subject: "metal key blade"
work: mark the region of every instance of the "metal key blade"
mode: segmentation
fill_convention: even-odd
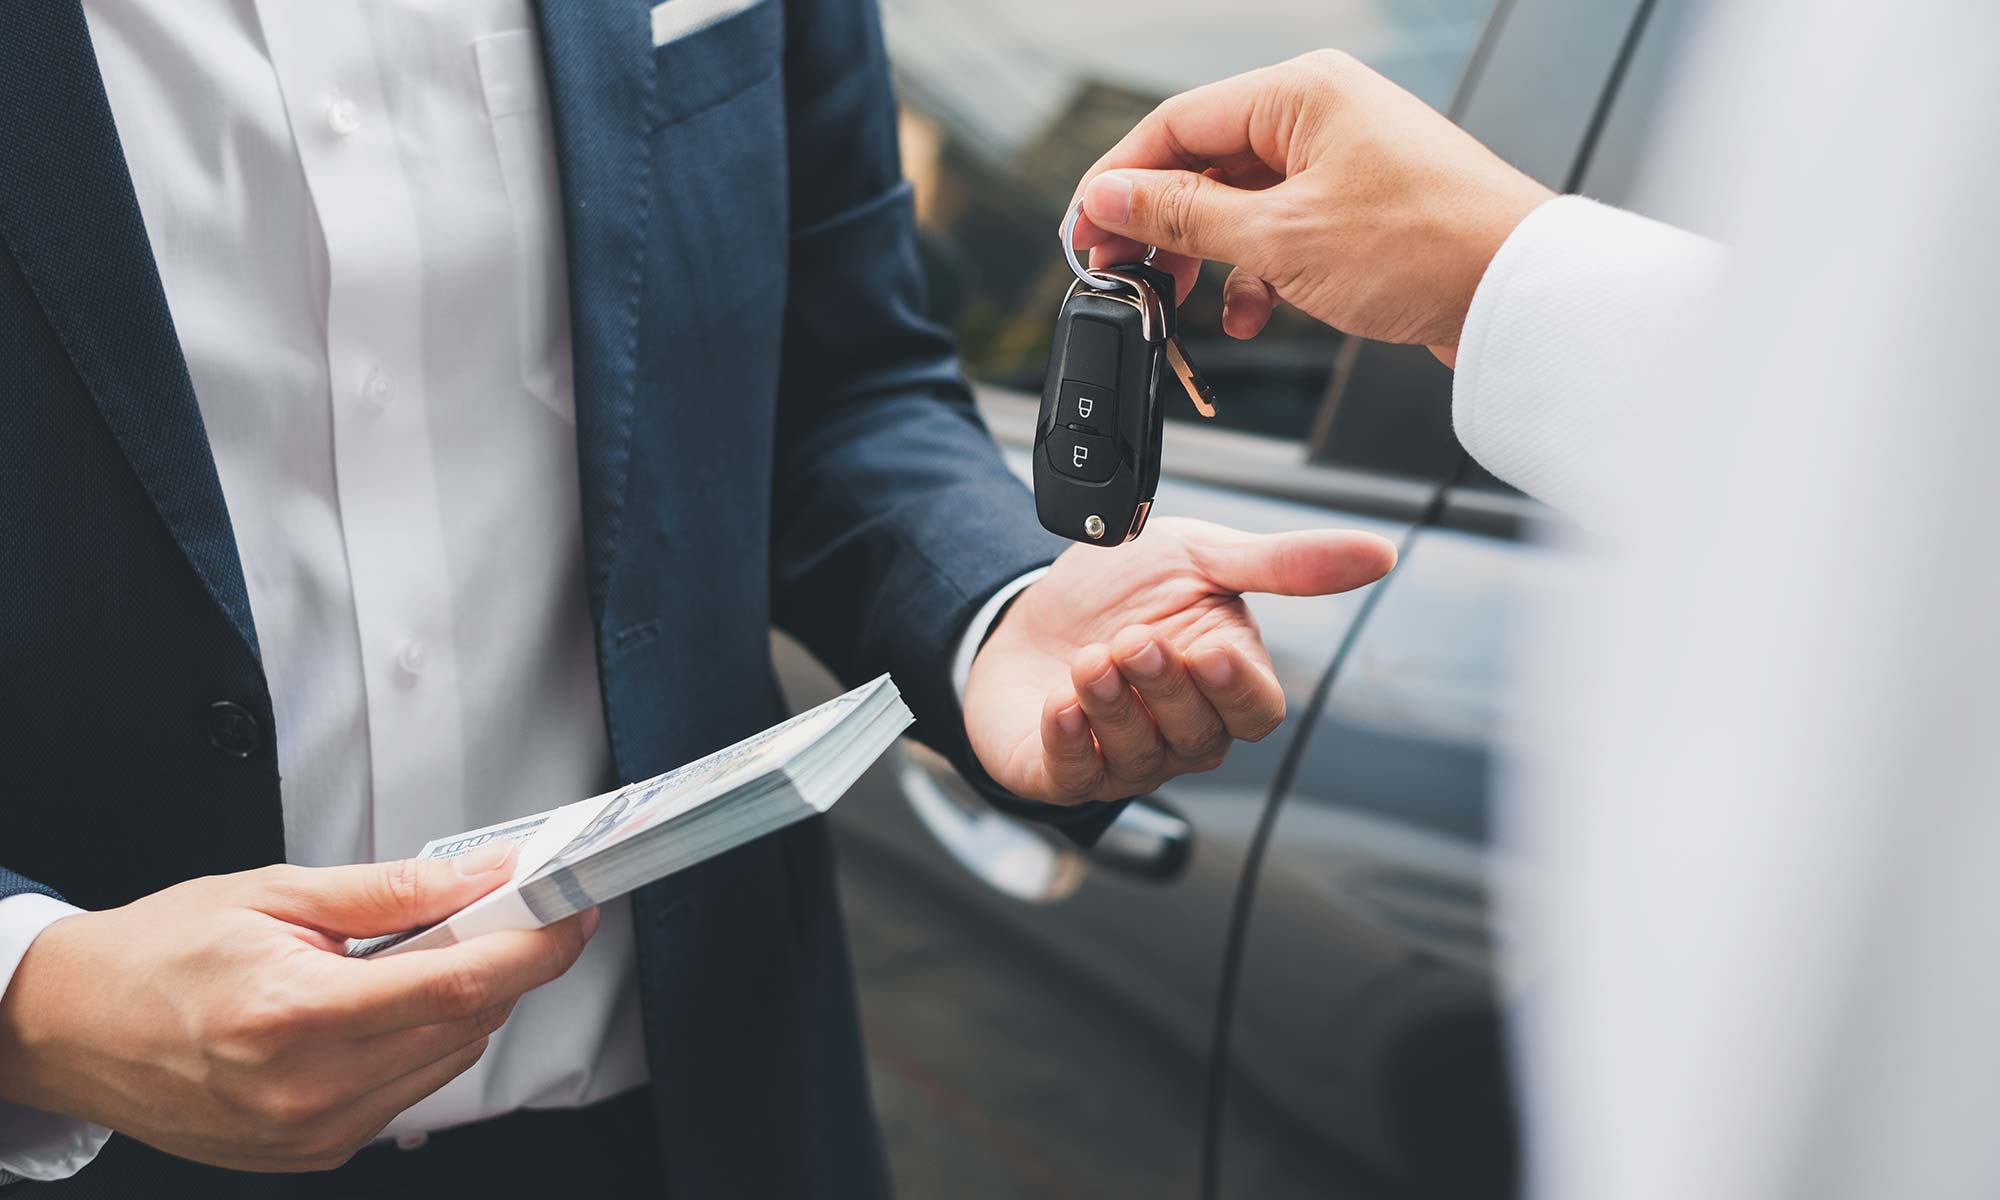
[[[1200,415],[1205,418],[1213,418],[1216,414],[1214,391],[1187,357],[1178,336],[1167,338],[1165,345],[1166,357]]]

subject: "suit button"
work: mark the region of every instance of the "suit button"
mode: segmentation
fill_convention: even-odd
[[[219,701],[209,705],[207,722],[210,741],[221,752],[235,758],[249,758],[261,745],[261,732],[255,717],[242,705],[228,701]]]

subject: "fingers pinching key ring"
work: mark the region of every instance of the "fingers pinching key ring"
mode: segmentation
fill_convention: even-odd
[[[1080,281],[1093,288],[1104,291],[1121,290],[1125,285],[1087,267],[1079,258],[1073,243],[1074,230],[1081,215],[1083,198],[1080,192],[1068,209],[1060,228],[1059,237],[1065,258],[1070,268]],[[1143,261],[1150,266],[1159,250],[1157,246],[1149,246]]]

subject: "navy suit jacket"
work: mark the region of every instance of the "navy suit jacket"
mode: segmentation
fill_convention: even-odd
[[[771,0],[657,50],[649,37],[651,0],[546,0],[538,5],[566,212],[584,543],[605,721],[619,778],[645,778],[762,728],[783,714],[767,651],[770,626],[786,628],[850,683],[890,671],[918,716],[917,734],[973,771],[948,673],[955,644],[986,597],[1056,552],[973,412],[948,336],[927,320],[874,0]],[[187,878],[284,860],[271,698],[224,499],[77,0],[0,0],[0,895],[43,890],[90,909],[121,904]],[[812,821],[635,894],[646,1037],[669,1196],[864,1196],[885,1193],[824,826]],[[214,1172],[116,1137],[96,1163],[46,1195],[287,1196],[289,1180]],[[1087,838],[1109,812],[1009,805]]]

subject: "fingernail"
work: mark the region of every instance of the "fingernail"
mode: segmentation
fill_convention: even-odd
[[[1130,217],[1133,183],[1129,178],[1115,172],[1109,172],[1096,178],[1085,191],[1084,212],[1094,222],[1110,225],[1123,225]]]
[[[455,857],[452,861],[459,874],[466,876],[480,875],[499,869],[508,862],[515,848],[511,841],[494,840]]]
[[[591,908],[583,913],[580,920],[580,927],[583,938],[587,941],[594,936],[601,919],[601,910],[597,908]]]
[[[1222,688],[1228,686],[1234,676],[1234,667],[1230,656],[1223,650],[1214,650],[1200,656],[1192,662],[1194,671],[1203,684],[1213,688]]]
[[[1080,708],[1073,704],[1057,712],[1056,723],[1059,731],[1064,737],[1074,739],[1079,738],[1085,733],[1087,725],[1085,717]]]
[[[1115,667],[1110,667],[1101,676],[1086,685],[1091,694],[1100,701],[1109,702],[1118,699],[1125,690],[1124,680]]]
[[[1164,668],[1164,660],[1157,643],[1149,640],[1142,647],[1124,660],[1123,666],[1132,673],[1144,679],[1150,679],[1158,676]]]

